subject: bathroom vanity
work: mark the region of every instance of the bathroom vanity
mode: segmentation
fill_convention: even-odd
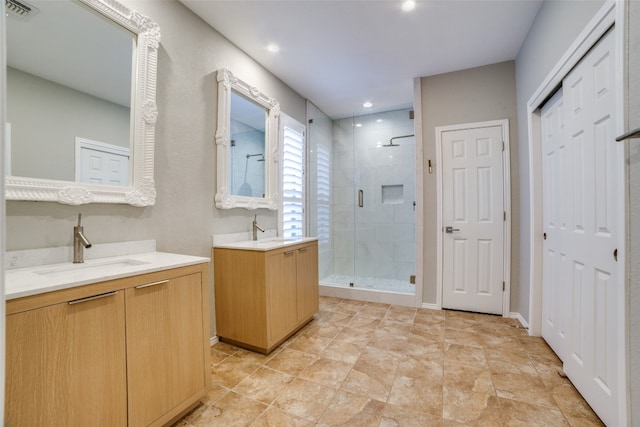
[[[210,387],[209,345],[208,258],[152,252],[130,256],[91,260],[83,264],[62,264],[7,270],[5,425],[23,426],[51,424],[73,426],[163,426],[197,404]]]
[[[274,238],[264,240],[233,243],[213,247],[214,269],[214,279],[217,334],[222,341],[267,354],[312,319],[313,315],[318,311],[318,249],[317,238],[289,239]]]

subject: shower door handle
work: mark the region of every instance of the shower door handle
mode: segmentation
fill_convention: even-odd
[[[451,226],[446,226],[445,228],[445,232],[449,234],[452,234],[454,232],[460,231],[460,229],[454,228]]]
[[[359,207],[363,207],[364,205],[364,196],[363,191],[361,188],[358,192],[358,205]]]

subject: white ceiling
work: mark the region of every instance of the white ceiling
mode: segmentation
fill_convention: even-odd
[[[416,10],[404,13],[399,0],[179,0],[185,5],[292,88],[315,104],[332,118],[338,118],[411,106],[413,102],[413,78],[438,74],[515,59],[543,0],[417,0]],[[265,48],[271,43],[279,44],[281,50],[274,55]],[[373,102],[373,109],[364,109],[361,104],[366,101]]]

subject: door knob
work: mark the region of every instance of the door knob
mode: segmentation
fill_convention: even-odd
[[[451,233],[460,231],[460,229],[454,228],[451,226],[446,226],[445,228],[445,232],[451,234]]]

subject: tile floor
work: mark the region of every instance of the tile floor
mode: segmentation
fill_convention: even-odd
[[[596,426],[603,425],[568,380],[559,376],[560,361],[541,338],[530,337],[516,320],[493,316],[451,311],[437,311],[321,297],[320,310],[309,324],[266,357],[221,342],[211,348],[212,389],[203,403],[178,422],[175,426],[421,426]]]

